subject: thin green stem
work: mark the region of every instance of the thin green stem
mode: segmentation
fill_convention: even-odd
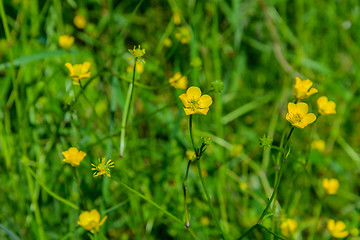
[[[119,183],[121,185],[127,190],[134,194],[143,199],[160,210],[164,213],[169,217],[178,223],[182,225],[183,225],[183,222],[178,218],[166,210],[150,199],[148,198],[144,195],[135,190],[126,184],[121,181],[117,179],[116,179],[112,176],[111,178],[115,181]],[[194,238],[194,239],[198,239],[196,235],[194,233],[190,228],[187,228],[191,234]]]
[[[76,210],[79,210],[78,206],[77,206],[73,203],[63,198],[52,191],[44,184],[39,180],[34,172],[29,167],[29,172],[41,187],[50,195],[61,202]]]
[[[84,210],[87,210],[88,209],[87,206],[85,197],[81,189],[80,183],[78,178],[77,173],[76,167],[71,167],[73,168],[74,176],[79,192],[81,197]]]
[[[131,83],[130,83],[126,99],[124,110],[122,118],[121,130],[120,139],[120,156],[122,157],[124,156],[125,144],[125,133],[127,122],[128,117],[134,90],[135,79],[136,67],[137,58],[134,59],[133,78]]]
[[[196,149],[193,136],[192,129],[192,115],[190,115],[189,118],[189,127],[191,142],[195,153],[197,158],[199,157],[198,154],[197,147]]]
[[[191,160],[189,160],[187,166],[187,168],[185,178],[183,184],[184,201],[185,217],[185,226],[187,229],[190,225],[190,222],[188,213],[187,202],[186,192],[187,188],[186,184],[188,176],[189,168],[190,168]]]

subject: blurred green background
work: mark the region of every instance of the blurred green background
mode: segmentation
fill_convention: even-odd
[[[188,77],[189,85],[199,87],[214,99],[207,116],[194,115],[194,133],[196,141],[202,136],[211,138],[212,142],[202,159],[203,174],[221,227],[229,239],[236,239],[257,222],[271,194],[276,170],[273,160],[278,151],[261,148],[259,138],[265,135],[273,139],[273,145],[279,145],[282,133],[291,129],[285,118],[287,102],[294,100],[292,88],[296,76],[312,80],[319,93],[304,100],[309,104],[310,112],[317,113],[316,98],[326,96],[337,104],[337,114],[320,118],[314,124],[303,129],[295,129],[291,141],[291,150],[277,196],[278,204],[275,214],[264,221],[263,225],[281,235],[280,224],[286,218],[296,219],[299,225],[289,239],[331,239],[326,223],[330,218],[344,221],[348,230],[359,228],[360,112],[359,76],[360,48],[360,6],[358,1],[252,0],[168,1],[62,0],[1,0],[0,57],[0,173],[1,183],[0,239],[56,239],[90,239],[86,232],[76,224],[80,213],[50,196],[43,186],[80,207],[80,195],[70,166],[63,163],[62,152],[74,146],[88,154],[77,168],[81,186],[90,209],[95,208],[109,217],[101,228],[101,237],[108,239],[191,239],[190,231],[147,202],[128,191],[110,178],[93,178],[90,164],[102,157],[111,158],[116,164],[111,174],[184,221],[184,205],[182,185],[187,165],[186,152],[192,149],[187,119],[178,96],[185,91],[169,86],[168,79],[178,72]],[[187,186],[191,228],[199,239],[221,239],[209,210],[194,163],[190,169]],[[146,50],[144,72],[136,74],[136,85],[126,133],[126,148],[123,158],[119,153],[121,123],[127,91],[132,77],[130,54],[127,50],[139,45]],[[84,90],[73,84],[64,63],[78,64],[91,61],[91,78],[82,81]],[[323,178],[337,178],[341,184],[337,195],[325,195],[321,185]],[[65,34],[73,36],[76,40],[69,51],[59,47],[59,37]],[[257,228],[247,239],[271,239],[271,234]],[[327,148],[323,151],[309,148],[313,139],[323,139]],[[86,19],[85,28],[80,29],[72,22],[78,14]],[[355,229],[347,239],[357,239]]]

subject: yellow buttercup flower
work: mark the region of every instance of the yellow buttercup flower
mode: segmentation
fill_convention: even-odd
[[[304,99],[318,92],[319,91],[315,88],[311,88],[311,86],[314,84],[309,79],[305,80],[301,80],[300,78],[296,77],[296,82],[294,86],[293,85],[293,90],[294,94],[297,99]]]
[[[94,170],[95,171],[93,175],[93,177],[97,177],[100,176],[105,175],[109,177],[111,177],[110,171],[111,170],[109,169],[114,167],[114,162],[110,159],[106,162],[105,158],[102,158],[100,161],[100,158],[98,159],[99,163],[98,165],[92,164],[90,164],[94,167],[90,170]]]
[[[101,225],[103,225],[107,218],[107,216],[105,216],[100,222],[100,216],[99,212],[95,209],[94,209],[90,211],[83,211],[80,215],[77,224],[84,228],[84,229],[92,232],[93,233],[98,232]]]
[[[73,65],[70,63],[66,63],[65,65],[68,69],[70,73],[69,74],[70,77],[72,77],[74,86],[75,85],[80,85],[80,80],[84,78],[88,78],[91,76],[91,72],[89,72],[89,69],[91,65],[90,62],[85,62],[82,64],[77,64]]]
[[[74,167],[78,166],[82,160],[83,160],[86,155],[86,153],[78,150],[78,149],[74,147],[70,147],[67,151],[62,152],[62,153],[65,158],[64,160],[63,158],[63,162],[67,163]]]
[[[142,58],[144,54],[145,56],[145,49],[141,49],[140,44],[137,49],[135,45],[133,49],[128,49],[128,51],[134,56],[129,58],[129,59],[133,58],[136,61],[138,59],[144,63],[146,62]]]
[[[320,140],[316,140],[312,141],[311,146],[311,148],[318,150],[320,152],[324,152],[326,147],[325,142],[323,140],[319,139]]]
[[[189,27],[186,27],[182,26],[184,27],[179,27],[176,34],[175,33],[175,37],[183,44],[186,44],[190,42],[191,36],[191,31]]]
[[[199,114],[206,115],[209,109],[209,107],[212,103],[212,98],[208,95],[202,95],[201,97],[201,92],[200,88],[196,87],[192,87],[188,88],[187,92],[180,95],[179,97],[184,105],[184,110],[186,115]]]
[[[63,35],[59,37],[59,46],[64,49],[67,50],[69,50],[72,46],[74,42],[74,37],[67,35]]]
[[[320,97],[319,97],[317,101],[318,110],[321,115],[337,114],[336,113],[336,109],[335,111],[336,106],[335,102],[331,101],[328,101],[328,98],[324,96]]]
[[[312,113],[308,113],[308,106],[307,104],[302,102],[295,104],[290,102],[289,104],[288,102],[288,113],[286,114],[286,118],[294,127],[303,128],[310,124],[316,120],[316,116]]]
[[[135,70],[138,74],[142,74],[144,71],[144,66],[143,62],[139,61],[136,64],[136,68]],[[128,65],[127,69],[126,70],[127,73],[133,72],[134,64],[133,62],[132,64]]]
[[[327,227],[333,237],[338,238],[344,238],[349,235],[349,233],[346,229],[346,226],[344,222],[342,221],[338,221],[336,222],[332,219],[331,218],[328,222]]]
[[[287,237],[289,237],[294,233],[298,226],[298,222],[294,219],[286,219],[286,220],[282,222],[280,226],[282,234]]]
[[[84,16],[80,14],[78,14],[74,17],[73,21],[75,26],[80,29],[84,29],[86,25],[86,20]]]
[[[186,89],[187,87],[188,81],[186,76],[182,76],[180,72],[176,73],[173,77],[172,76],[169,80],[170,85],[174,87],[175,88],[182,89]]]
[[[164,46],[166,47],[170,47],[172,44],[172,42],[170,38],[165,38],[163,42]]]
[[[325,178],[326,179],[323,179],[322,185],[325,190],[327,194],[331,195],[336,194],[338,189],[340,185],[338,180],[334,178],[329,179]]]

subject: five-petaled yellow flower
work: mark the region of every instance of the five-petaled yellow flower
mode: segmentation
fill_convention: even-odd
[[[75,85],[80,85],[80,80],[84,78],[88,78],[91,76],[91,72],[89,72],[89,69],[91,65],[91,63],[86,61],[82,64],[78,64],[72,65],[71,63],[67,63],[64,65],[68,68],[69,72],[69,76],[72,77],[74,86]]]
[[[182,76],[180,72],[176,73],[173,77],[172,76],[169,80],[170,85],[174,87],[175,88],[182,89],[186,89],[187,87],[188,81],[186,76]]]
[[[301,78],[296,77],[296,82],[294,86],[293,85],[293,90],[294,94],[297,99],[304,99],[318,92],[319,91],[315,88],[311,88],[312,84],[313,85],[312,81],[308,79],[304,80],[299,79]]]
[[[298,226],[298,222],[294,219],[286,219],[286,220],[282,222],[280,226],[282,234],[287,237],[289,237],[294,233]]]
[[[67,35],[63,35],[59,37],[59,46],[64,49],[67,50],[69,50],[72,46],[74,42],[74,37]]]
[[[345,238],[350,233],[346,230],[346,226],[344,222],[342,221],[338,221],[336,222],[332,219],[331,218],[328,222],[327,227],[333,237],[338,238]]]
[[[135,45],[133,49],[128,49],[128,51],[134,56],[129,58],[129,59],[133,58],[135,62],[138,59],[144,63],[145,63],[145,62],[142,57],[144,54],[145,56],[145,49],[141,49],[140,44],[137,49]]]
[[[86,20],[84,16],[80,14],[78,14],[74,17],[73,21],[75,26],[80,29],[84,29],[86,25]]]
[[[94,170],[95,171],[93,175],[93,177],[97,177],[100,176],[105,175],[109,177],[111,177],[110,171],[111,170],[109,169],[114,167],[114,162],[110,159],[106,162],[105,158],[102,158],[100,161],[100,158],[98,159],[99,163],[98,165],[92,164],[90,164],[94,167],[90,170]]]
[[[286,119],[295,127],[299,128],[303,128],[312,123],[316,120],[316,116],[312,113],[308,113],[308,105],[305,103],[301,102],[296,104],[292,102],[288,103],[288,112],[286,115]]]
[[[191,29],[188,27],[186,27],[182,26],[184,27],[179,27],[177,33],[176,32],[175,36],[182,44],[186,44],[190,42],[191,36]]]
[[[327,194],[331,195],[336,194],[338,189],[340,185],[338,180],[334,178],[329,179],[325,178],[326,179],[323,179],[322,185],[325,190]]]
[[[336,113],[336,109],[335,111],[336,106],[335,102],[331,101],[328,101],[328,98],[324,96],[320,97],[319,97],[317,101],[318,110],[321,115],[337,114]]]
[[[62,152],[65,158],[64,157],[63,162],[67,163],[74,167],[78,166],[83,159],[86,155],[86,153],[78,150],[78,149],[74,147],[72,147],[67,150],[67,151]]]
[[[208,95],[201,95],[201,91],[200,88],[196,87],[192,87],[188,88],[187,92],[180,95],[179,97],[184,105],[184,110],[186,115],[199,114],[206,115],[209,109],[209,107],[212,103],[212,98]]]
[[[93,233],[97,232],[99,231],[99,227],[104,224],[104,223],[107,218],[107,216],[105,216],[100,222],[100,216],[99,212],[95,209],[94,209],[90,211],[83,211],[80,215],[77,224],[84,228],[84,229],[92,232]]]

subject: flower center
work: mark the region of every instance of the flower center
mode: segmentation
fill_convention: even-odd
[[[199,100],[193,99],[191,99],[188,101],[191,107],[189,108],[195,109],[199,108]]]
[[[296,122],[301,122],[302,119],[300,114],[296,113],[298,114],[294,114],[293,116],[293,120]]]

